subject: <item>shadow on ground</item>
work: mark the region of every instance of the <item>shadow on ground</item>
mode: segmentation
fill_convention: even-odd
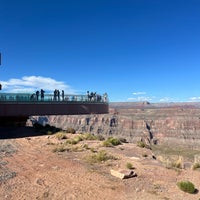
[[[36,130],[32,127],[0,127],[0,139],[10,139],[19,138],[30,137],[43,135],[45,134],[40,132],[34,131]]]

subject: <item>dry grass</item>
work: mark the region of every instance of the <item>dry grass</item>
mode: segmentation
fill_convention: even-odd
[[[109,154],[104,150],[100,150],[99,152],[90,154],[91,155],[88,155],[85,157],[86,161],[90,163],[90,164],[99,163],[105,162],[105,161],[110,160],[114,160],[118,159],[113,156]]]

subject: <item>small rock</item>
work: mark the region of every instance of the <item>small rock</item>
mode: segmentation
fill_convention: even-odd
[[[130,178],[137,176],[137,175],[133,170],[129,171],[131,170],[119,170],[119,171],[111,169],[110,172],[112,173],[110,174],[121,179],[125,179]]]

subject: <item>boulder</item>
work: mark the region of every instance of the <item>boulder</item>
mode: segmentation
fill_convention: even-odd
[[[111,174],[112,175],[116,177],[121,179],[125,179],[135,177],[138,175],[132,170],[114,170],[112,169],[110,170]]]

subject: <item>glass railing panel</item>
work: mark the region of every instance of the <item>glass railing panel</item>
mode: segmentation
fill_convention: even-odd
[[[91,98],[87,95],[67,95],[69,94],[62,96],[55,96],[52,94],[45,94],[44,97],[41,97],[41,95],[37,96],[35,95],[37,94],[23,93],[0,93],[0,102],[35,102],[33,103],[40,102],[89,102],[93,103],[96,102],[101,103],[106,103],[108,102],[108,98],[107,97],[98,95],[99,96]]]

